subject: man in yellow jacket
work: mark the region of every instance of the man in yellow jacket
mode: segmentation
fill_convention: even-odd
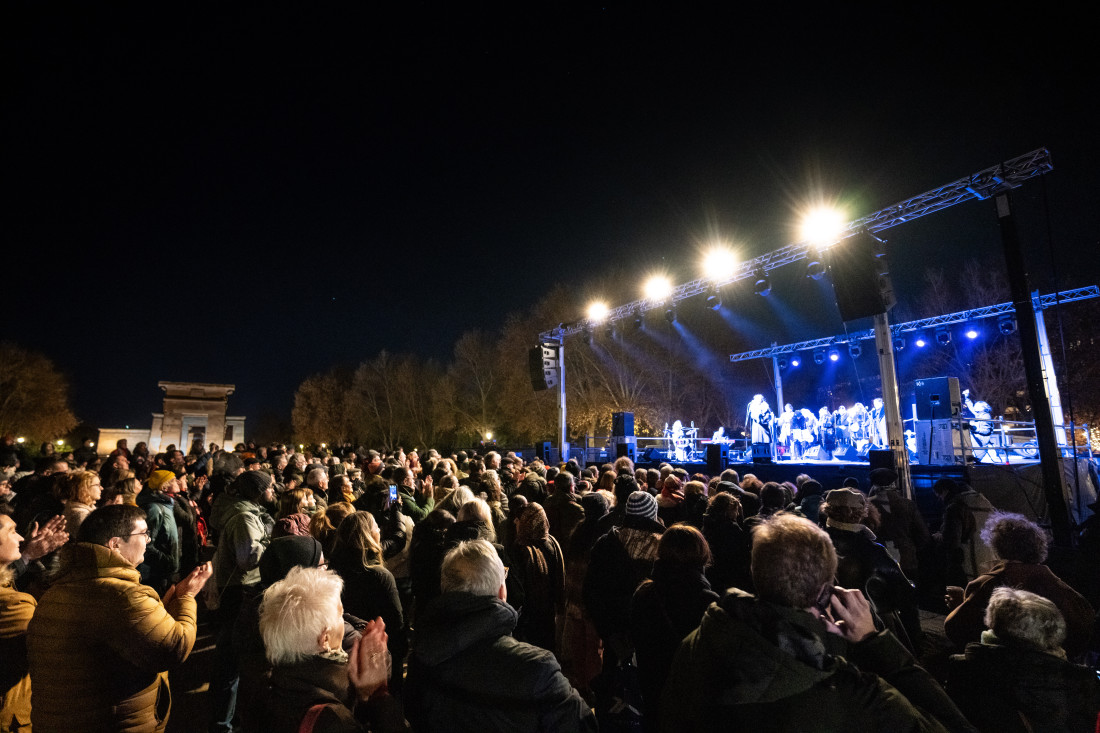
[[[77,541],[62,548],[59,576],[42,597],[28,629],[28,653],[33,692],[32,725],[38,733],[64,732],[71,733],[153,733],[165,730],[170,707],[167,670],[182,663],[189,656],[196,638],[196,596],[212,573],[208,563],[200,566],[160,598],[152,588],[141,585],[137,565],[142,562],[149,537],[144,511],[131,505],[109,505],[93,511],[81,526]]]

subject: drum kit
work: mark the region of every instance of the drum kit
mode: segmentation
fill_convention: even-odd
[[[666,424],[663,438],[666,442],[665,454],[668,460],[682,463],[703,461],[703,454],[698,448],[698,430],[692,421],[690,427],[684,428],[680,420],[676,420],[671,428]]]

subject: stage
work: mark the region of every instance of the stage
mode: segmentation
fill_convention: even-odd
[[[936,480],[945,477],[963,481],[987,497],[996,508],[1025,515],[1048,527],[1049,519],[1038,461],[1021,461],[1008,464],[931,465],[911,464],[910,469],[914,498],[931,527],[938,526],[942,505],[931,489]],[[731,462],[721,467],[735,469],[741,477],[751,473],[764,482],[796,482],[797,475],[806,474],[821,483],[826,491],[841,487],[846,477],[856,478],[865,494],[870,488],[869,474],[872,469],[869,462],[825,460],[791,461],[782,460],[775,462]],[[1087,506],[1097,501],[1098,480],[1095,467],[1086,459],[1063,458],[1060,462],[1063,470],[1067,508],[1074,523],[1081,523],[1092,513]],[[683,463],[668,462],[673,466],[683,468],[690,474],[698,472],[710,476],[715,475],[714,466],[699,462]],[[657,467],[653,462],[637,462],[638,467]]]

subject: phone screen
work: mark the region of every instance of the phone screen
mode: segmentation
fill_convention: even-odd
[[[391,501],[396,501],[398,498],[398,489],[396,484],[389,484],[389,495]]]

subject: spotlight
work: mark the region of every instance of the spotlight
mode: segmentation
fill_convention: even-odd
[[[737,270],[739,264],[734,254],[729,250],[721,247],[717,247],[709,252],[704,259],[703,263],[704,275],[711,280],[718,281],[726,280],[733,276]]]
[[[829,207],[820,207],[805,213],[802,224],[802,237],[819,246],[828,246],[834,244],[846,227],[846,218],[844,213]]]
[[[893,346],[896,351],[900,351],[904,349],[906,345],[906,339],[900,336],[893,339]]]
[[[838,361],[839,357],[840,357],[839,350],[834,347],[828,350],[828,357],[830,361],[834,362]]]
[[[849,344],[849,352],[851,358],[856,359],[860,357],[862,353],[862,349],[861,345],[857,342],[853,342]]]
[[[798,367],[800,364],[800,359],[796,356],[791,358],[790,362],[790,366],[793,367]]]
[[[824,265],[819,261],[815,260],[809,263],[807,267],[807,277],[817,281],[821,280],[824,275],[825,275],[826,269]]]
[[[647,299],[653,302],[661,302],[671,294],[673,289],[671,282],[666,276],[653,276],[646,282],[644,290]]]
[[[780,370],[784,370],[788,368],[789,363],[787,357],[779,357],[777,360],[777,364]]]
[[[1003,335],[1010,335],[1016,332],[1017,328],[1017,324],[1015,318],[1010,316],[1002,317],[998,320],[998,331]]]
[[[936,342],[942,346],[950,345],[952,339],[951,332],[945,328],[936,329],[935,336]]]
[[[969,327],[965,333],[968,339],[972,340],[978,337],[979,333],[974,327]]]
[[[588,305],[587,314],[588,319],[594,324],[599,324],[606,318],[609,312],[608,306],[604,302],[596,301]]]
[[[825,352],[822,348],[814,351],[813,357],[815,364],[820,365],[824,364],[825,358]]]
[[[922,348],[926,346],[927,342],[923,336],[918,336],[914,343],[918,348]]]
[[[676,321],[676,310],[674,306],[671,306],[665,310],[664,315],[667,322],[671,324]]]
[[[754,284],[754,292],[759,295],[765,296],[769,295],[771,288],[770,280],[765,271],[762,269],[757,271],[756,276],[756,280]]]
[[[721,295],[716,287],[707,297],[705,303],[706,303],[706,307],[717,312],[722,306],[722,302]]]

